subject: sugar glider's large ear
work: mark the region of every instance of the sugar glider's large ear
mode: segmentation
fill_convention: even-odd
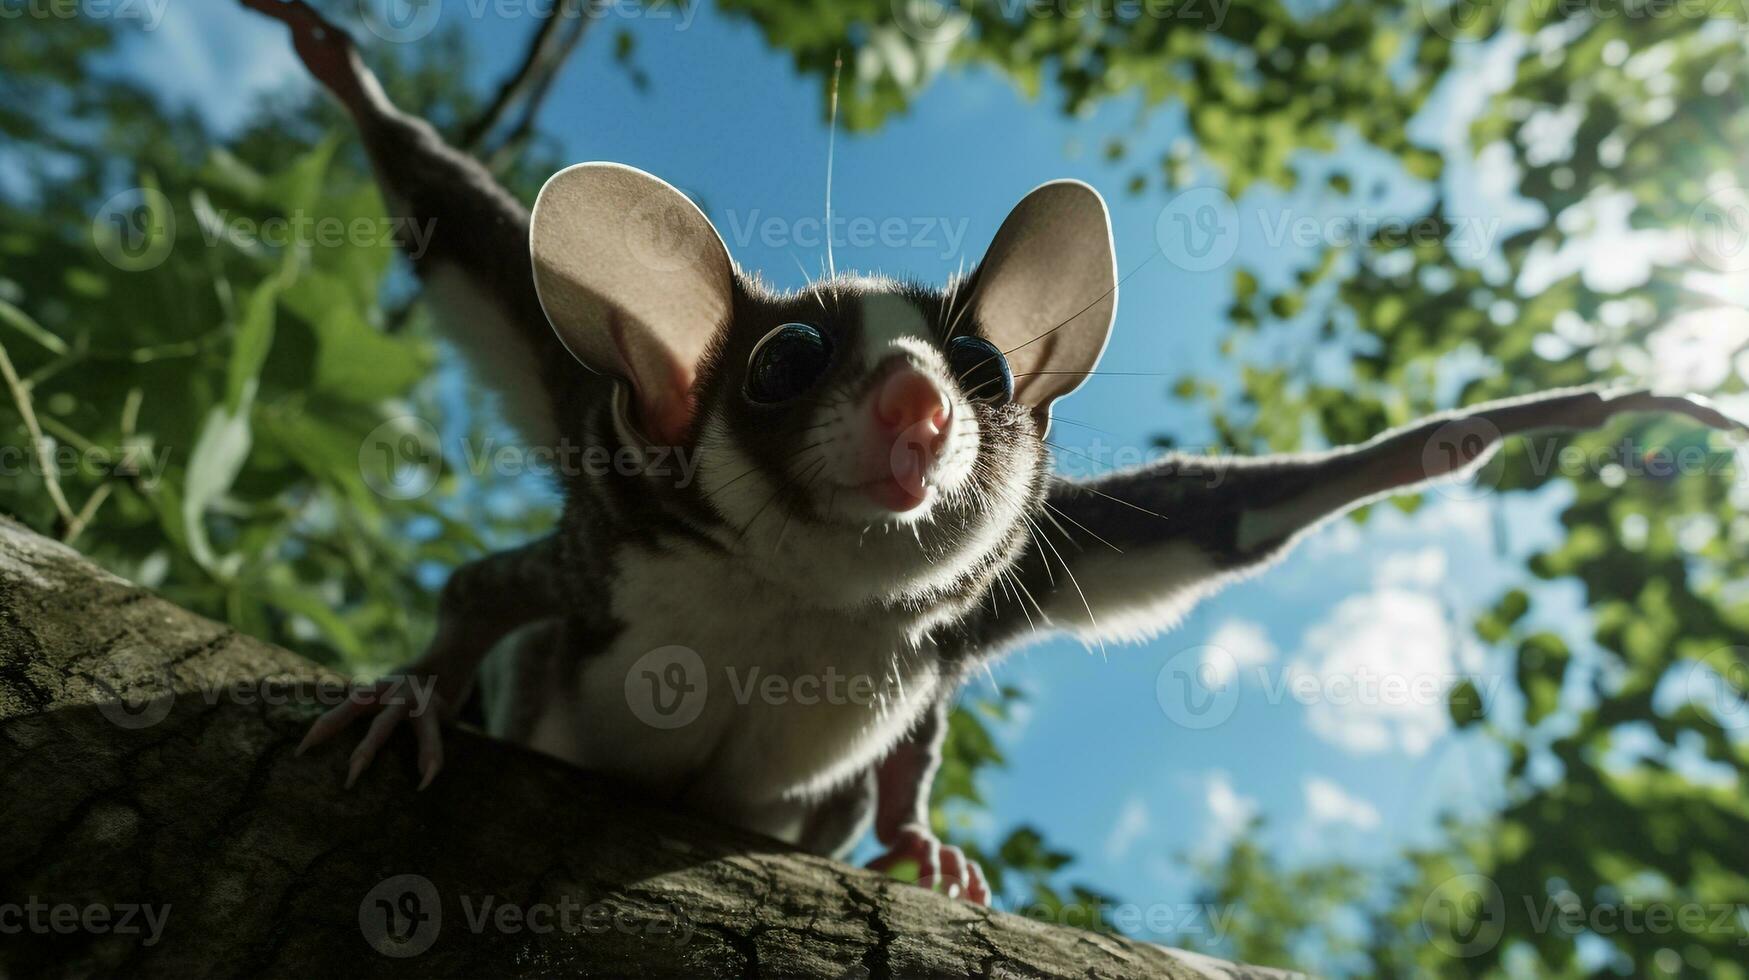
[[[1099,359],[1109,335],[1117,303],[1116,266],[1108,213],[1099,192],[1081,181],[1061,180],[1043,184],[1024,197],[1006,218],[975,275],[972,310],[986,337],[1007,355],[1015,381],[1015,400],[1032,407],[1041,427],[1048,426],[1050,403],[1080,386]]]
[[[589,369],[618,378],[632,386],[639,427],[647,437],[673,445],[684,437],[695,409],[693,387],[700,361],[715,333],[732,315],[733,267],[721,237],[698,207],[676,188],[641,170],[609,162],[572,165],[551,177],[541,190],[531,214],[531,248],[536,289],[544,311],[564,346]]]

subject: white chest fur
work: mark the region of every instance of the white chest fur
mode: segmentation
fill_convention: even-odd
[[[695,552],[661,554],[630,547],[619,554],[612,608],[624,627],[607,651],[585,655],[576,690],[554,697],[533,728],[532,746],[592,769],[614,772],[661,792],[679,794],[696,803],[747,812],[787,801],[812,799],[859,775],[898,741],[937,692],[941,670],[918,621],[886,613],[860,613],[816,608],[767,584],[738,560],[714,558]]]

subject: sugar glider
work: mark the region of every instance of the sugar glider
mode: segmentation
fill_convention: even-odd
[[[822,854],[845,855],[871,824],[885,851],[875,867],[915,860],[925,883],[982,903],[989,894],[977,867],[930,834],[927,803],[953,695],[969,672],[1043,631],[1062,630],[1091,641],[1140,639],[1168,628],[1204,595],[1271,562],[1316,524],[1388,494],[1473,472],[1505,436],[1536,429],[1594,427],[1623,411],[1678,411],[1720,429],[1738,426],[1699,399],[1583,389],[1552,392],[1443,415],[1338,451],[1215,462],[1184,455],[1082,481],[1053,475],[1045,440],[1054,402],[1082,385],[1102,353],[1115,314],[1118,282],[1106,207],[1094,189],[1073,180],[1044,183],[1017,202],[974,271],[941,288],[871,276],[837,275],[782,292],[739,270],[706,216],[676,188],[629,166],[589,162],[556,173],[527,210],[474,161],[390,103],[346,36],[301,2],[244,1],[289,26],[301,60],[355,118],[392,213],[435,229],[416,267],[445,326],[532,446],[605,447],[638,465],[566,472],[562,519],[548,538],[456,568],[443,591],[434,643],[407,671],[435,681],[434,703],[422,709],[367,696],[330,711],[312,726],[305,748],[367,715],[373,720],[351,759],[349,785],[403,721],[415,731],[424,783],[442,766],[440,721],[453,716],[481,679],[490,730],[588,768],[618,774],[678,803]],[[694,459],[691,479],[659,459]]]

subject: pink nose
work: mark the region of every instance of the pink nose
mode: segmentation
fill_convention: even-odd
[[[901,366],[881,381],[869,402],[876,438],[887,451],[891,480],[883,480],[875,496],[883,504],[896,511],[909,510],[921,504],[928,494],[927,474],[942,452],[951,423],[951,405],[928,377],[909,366]]]
[[[933,382],[919,371],[902,367],[882,381],[872,401],[872,410],[879,427],[884,434],[907,437],[928,446],[932,453],[939,450],[951,421],[951,408]]]

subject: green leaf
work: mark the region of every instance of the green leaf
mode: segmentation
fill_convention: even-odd
[[[294,159],[280,171],[267,178],[262,187],[260,196],[263,201],[274,206],[285,216],[295,218],[302,217],[314,207],[323,186],[323,181],[335,152],[340,144],[341,136],[338,132],[330,132],[314,147]]]
[[[191,556],[203,567],[221,578],[228,578],[235,570],[235,562],[221,562],[214,552],[205,527],[204,518],[207,507],[230,489],[248,456],[251,443],[251,431],[246,406],[253,398],[253,381],[246,384],[243,399],[245,410],[233,414],[221,406],[215,406],[208,412],[190,455],[184,480],[181,506],[183,527]]]
[[[1453,724],[1460,729],[1465,729],[1483,720],[1485,713],[1485,708],[1479,689],[1468,679],[1454,686],[1448,693],[1448,711]]]
[[[317,338],[314,391],[360,404],[374,404],[384,399],[404,395],[431,371],[434,358],[429,346],[416,339],[387,335],[371,325],[353,304],[354,296],[345,283],[331,275],[315,270],[306,272],[282,297],[286,307],[311,327]]]
[[[63,355],[69,351],[65,342],[44,328],[22,310],[0,298],[0,322],[10,326],[54,354]]]
[[[257,389],[261,370],[273,342],[276,305],[282,286],[296,275],[295,265],[288,261],[282,268],[279,276],[265,281],[247,295],[234,339],[232,355],[228,365],[225,407],[230,415],[246,414],[246,396]]]
[[[274,580],[252,591],[269,605],[305,617],[311,621],[340,653],[355,662],[364,659],[367,652],[363,640],[336,611],[330,600],[307,588],[291,582]]]

